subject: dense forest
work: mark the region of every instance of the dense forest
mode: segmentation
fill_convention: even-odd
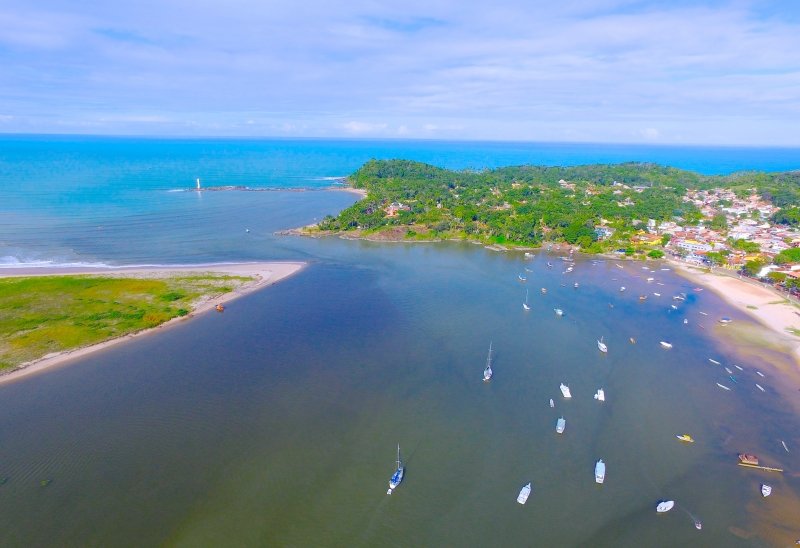
[[[455,171],[407,160],[370,160],[348,178],[349,185],[367,191],[367,197],[335,216],[326,217],[317,227],[322,231],[355,231],[362,235],[388,233],[394,238],[423,239],[465,239],[533,247],[545,241],[565,241],[595,253],[616,245],[629,245],[631,236],[639,231],[641,222],[649,220],[697,223],[703,216],[692,203],[682,200],[687,189],[728,188],[745,197],[753,189],[783,209],[777,222],[797,224],[800,219],[800,172],[778,173],[743,172],[724,176],[708,176],[689,171],[647,163],[600,164],[569,167],[519,166],[480,171]],[[602,223],[614,229],[615,238],[600,243],[595,228]]]

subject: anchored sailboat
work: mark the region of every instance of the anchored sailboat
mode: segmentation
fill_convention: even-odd
[[[398,443],[397,450],[397,462],[396,460],[397,467],[389,482],[389,488],[386,494],[391,495],[394,489],[402,482],[404,475],[404,466],[403,466],[400,454],[400,448]]]
[[[488,353],[486,365],[483,374],[483,379],[486,383],[488,381],[492,378],[493,372],[491,366],[492,343],[491,341]]]
[[[530,307],[528,303],[528,289],[526,289],[526,295],[525,300],[522,306],[525,311],[530,310]]]

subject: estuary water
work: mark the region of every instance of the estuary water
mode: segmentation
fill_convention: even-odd
[[[282,283],[230,303],[224,314],[208,314],[0,388],[0,543],[7,546],[384,546],[771,546],[798,537],[798,463],[800,422],[790,406],[798,390],[776,374],[789,360],[775,350],[744,353],[720,334],[749,323],[708,291],[700,291],[665,267],[577,257],[573,273],[556,254],[496,253],[471,244],[389,244],[275,235],[276,231],[305,224],[354,203],[350,193],[321,190],[371,157],[408,157],[447,166],[479,168],[505,164],[649,160],[707,171],[796,168],[786,151],[559,145],[345,141],[186,141],[7,137],[0,140],[0,254],[5,264],[171,264],[258,260],[306,260],[310,266]],[[213,184],[283,189],[269,192],[174,192],[192,186],[196,177]],[[736,453],[747,451],[790,473],[769,475],[735,466]],[[400,442],[407,476],[392,496],[385,495]],[[480,381],[490,340],[495,348],[493,381]],[[601,457],[608,465],[605,484],[594,483],[594,462]],[[517,492],[529,480],[534,489],[525,507],[516,503]],[[677,501],[672,513],[657,516],[655,504],[664,498]],[[763,500],[758,491],[762,480],[773,485],[773,496]],[[572,400],[560,397],[560,382],[570,385]],[[674,435],[690,433],[697,443],[684,445]],[[563,436],[554,431],[559,416],[567,422]],[[598,387],[606,391],[605,403],[591,398]],[[596,349],[600,336],[610,347],[607,355]],[[721,327],[716,319],[731,315],[733,326]],[[521,309],[527,288],[531,311]]]

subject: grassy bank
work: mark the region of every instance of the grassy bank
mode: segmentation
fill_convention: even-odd
[[[177,275],[156,278],[83,275],[70,275],[6,278],[0,279],[0,371],[8,370],[50,353],[74,349],[157,326],[173,318],[187,315],[200,302],[229,292],[254,279],[249,277],[213,274]]]

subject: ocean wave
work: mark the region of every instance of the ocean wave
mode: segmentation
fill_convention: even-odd
[[[35,260],[31,259],[23,259],[13,256],[0,256],[0,269],[41,268],[113,268],[114,266],[106,263],[98,262],[74,261],[66,261],[42,259]]]

